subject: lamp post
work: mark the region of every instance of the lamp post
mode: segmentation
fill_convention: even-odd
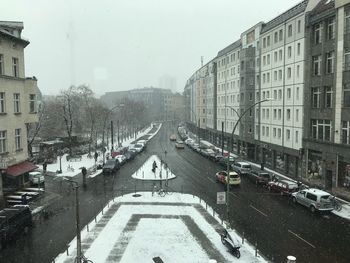
[[[76,215],[76,226],[77,244],[77,250],[76,261],[77,263],[81,263],[82,256],[81,249],[81,241],[80,222],[79,203],[79,194],[78,190],[79,186],[78,182],[72,180],[65,177],[63,177],[63,179],[69,182],[73,187],[75,191],[75,197]]]
[[[104,120],[103,128],[103,132],[102,143],[103,147],[105,147],[104,137],[104,132],[106,127],[106,123],[109,116],[112,112],[114,110],[118,108],[122,108],[126,105],[122,104],[118,104],[120,105],[117,105],[108,110],[108,113],[107,111],[106,116]],[[103,165],[105,162],[105,151],[103,148]],[[113,133],[112,136],[113,138]],[[113,142],[113,139],[112,140]],[[113,148],[113,145],[112,146]]]
[[[239,114],[236,110],[231,107],[226,105],[225,107],[226,107],[230,108],[234,110],[238,116],[238,119],[235,124],[232,131],[231,138],[233,144],[233,136],[238,125],[241,120],[246,113],[251,109],[257,105],[267,101],[271,101],[273,99],[267,98],[262,100],[261,100],[248,107],[242,114]],[[229,175],[230,169],[230,163],[229,165],[230,154],[228,154],[227,159],[227,180],[226,185],[227,183],[226,190],[226,216],[228,224],[229,222],[229,197],[230,183],[229,185],[230,179],[230,173]]]

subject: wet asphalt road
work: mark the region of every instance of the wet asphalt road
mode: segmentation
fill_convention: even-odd
[[[266,257],[274,262],[286,262],[286,255],[293,255],[297,257],[297,262],[350,262],[350,255],[348,251],[350,240],[350,222],[330,214],[324,215],[312,214],[306,209],[300,206],[292,204],[286,197],[271,193],[247,180],[243,176],[241,186],[232,188],[229,201],[231,222],[233,227],[253,244],[257,244],[258,248]],[[224,216],[226,212],[224,205],[216,205],[216,192],[225,190],[223,186],[215,182],[214,175],[221,167],[187,148],[180,150],[175,149],[174,143],[169,141],[170,134],[176,132],[176,128],[169,125],[164,125],[158,134],[149,142],[145,151],[137,156],[133,161],[124,165],[116,175],[100,175],[88,180],[87,189],[79,188],[81,220],[82,227],[92,220],[94,216],[100,211],[108,199],[125,193],[152,189],[152,183],[134,180],[131,176],[147,159],[150,155],[155,154],[165,160],[172,171],[178,177],[168,183],[174,191],[190,193],[199,196],[210,205],[215,207],[217,212]],[[75,219],[74,192],[67,183],[51,177],[47,179],[47,190],[59,194],[59,199],[48,207],[52,213],[48,219],[36,220],[35,225],[26,236],[21,236],[17,241],[10,244],[0,253],[0,262],[33,262],[37,263],[46,262],[52,262],[56,255],[67,250],[67,245],[75,236]],[[81,183],[81,176],[73,178]]]

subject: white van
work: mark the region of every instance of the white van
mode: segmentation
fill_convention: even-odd
[[[316,211],[332,211],[334,208],[332,201],[333,196],[330,194],[324,191],[317,189],[309,188],[311,189],[307,189],[301,190],[292,194],[292,199],[294,203],[298,203],[305,206],[310,209],[310,211],[314,213]]]
[[[41,184],[45,182],[45,178],[43,174],[41,172],[35,171],[33,172],[29,172],[29,181],[33,184]]]
[[[244,174],[248,174],[251,170],[251,165],[249,163],[245,162],[234,162],[232,166],[233,170],[237,172],[237,173],[241,175]]]

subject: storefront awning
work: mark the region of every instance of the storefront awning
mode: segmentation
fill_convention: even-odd
[[[34,170],[39,167],[35,165],[30,162],[26,161],[23,162],[12,166],[11,166],[7,168],[6,173],[8,175],[14,176],[18,176],[27,172],[29,172]]]

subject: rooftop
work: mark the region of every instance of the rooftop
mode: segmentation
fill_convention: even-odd
[[[224,55],[237,48],[241,46],[241,40],[239,39],[223,49],[219,51],[217,57],[223,56]]]

